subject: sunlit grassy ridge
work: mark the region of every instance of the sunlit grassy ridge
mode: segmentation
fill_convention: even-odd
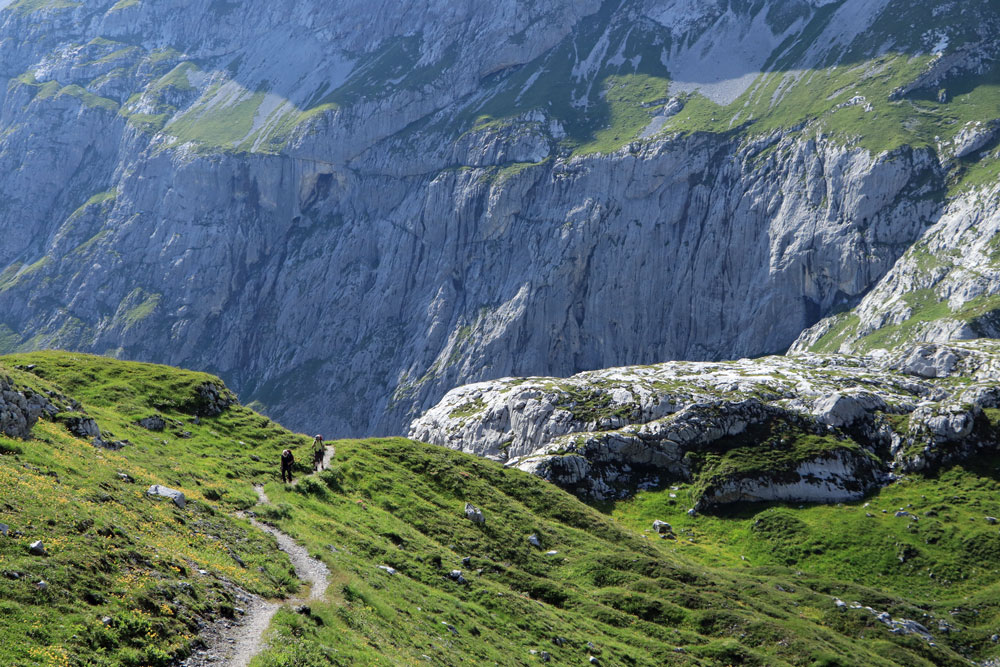
[[[338,442],[333,468],[290,488],[277,482],[276,454],[289,445],[305,460],[309,441],[236,404],[215,417],[206,416],[201,386],[222,384],[205,374],[68,353],[40,353],[2,357],[0,367],[18,386],[72,397],[99,423],[106,438],[132,443],[113,453],[71,436],[58,421],[41,421],[29,442],[0,438],[0,521],[21,535],[0,539],[0,663],[16,665],[164,665],[190,650],[199,625],[241,606],[233,585],[270,597],[296,590],[287,560],[270,537],[231,515],[254,504],[253,483],[262,483],[273,504],[253,510],[300,541],[332,570],[329,592],[305,614],[283,609],[273,621],[270,647],[253,661],[254,667],[378,664],[534,664],[547,652],[555,664],[580,664],[590,655],[613,665],[716,664],[796,665],[965,664],[956,650],[981,658],[997,651],[987,638],[995,618],[995,574],[988,563],[998,538],[979,515],[995,511],[997,484],[991,463],[894,486],[872,501],[875,507],[914,504],[914,513],[936,511],[938,516],[914,522],[879,513],[871,520],[860,507],[762,508],[729,517],[687,517],[690,489],[647,493],[602,513],[538,478],[460,453],[397,438]],[[868,611],[835,607],[834,596],[922,622],[936,632],[938,618],[955,627],[932,645],[919,637],[893,634]],[[191,501],[184,510],[144,494],[153,482],[181,489]],[[661,540],[647,530],[653,517],[674,522],[679,540]],[[167,419],[167,430],[152,433],[134,423],[156,413]],[[474,503],[487,516],[484,527],[464,517],[465,502]],[[26,545],[41,538],[50,556],[32,556]],[[460,569],[464,584],[450,577]]]

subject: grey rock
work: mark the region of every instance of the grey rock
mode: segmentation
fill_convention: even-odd
[[[389,566],[385,565],[379,565],[378,568],[384,571],[389,575],[393,575],[397,574],[397,570]]]
[[[143,428],[152,431],[163,431],[166,427],[166,421],[159,415],[154,415],[145,417],[137,421],[137,424]]]
[[[8,536],[9,530],[9,526],[6,524],[0,523],[0,536],[4,537]]]
[[[118,451],[132,444],[129,440],[113,440],[109,441],[98,438],[94,438],[92,444],[96,447],[113,451]]]
[[[900,363],[899,367],[903,372],[927,378],[939,378],[948,377],[955,369],[959,360],[957,355],[950,349],[935,345],[917,346],[908,357]]]
[[[40,556],[44,556],[49,555],[45,548],[41,540],[37,540],[28,546],[29,552],[33,555]]]
[[[460,584],[466,583],[466,581],[462,574],[461,570],[453,570],[449,572],[448,577],[453,580]]]
[[[47,582],[43,580],[39,580],[35,585],[36,589],[42,591],[47,590],[49,586]]]
[[[823,397],[816,402],[815,407],[816,418],[819,422],[836,427],[850,425],[859,420],[869,417],[876,411],[886,411],[885,401],[871,393],[861,392],[852,394],[838,393]]]
[[[481,524],[485,524],[485,516],[480,510],[470,503],[466,503],[464,511],[465,517],[474,523]]]
[[[529,544],[535,547],[539,548],[543,545],[540,540],[536,534],[532,534],[528,536],[527,540]]]
[[[659,520],[654,520],[652,525],[652,529],[655,533],[660,534],[673,533],[672,527],[669,523]]]
[[[955,158],[963,158],[976,152],[995,139],[1000,129],[1000,121],[995,120],[990,122],[972,121],[965,126],[952,141],[951,155]]]
[[[0,433],[10,438],[25,439],[30,439],[33,427],[40,416],[52,417],[61,410],[47,397],[30,390],[17,387],[9,377],[0,374]]]
[[[118,472],[117,476],[122,482],[130,484],[135,481],[131,476],[126,473]]]
[[[63,422],[69,431],[74,435],[80,438],[97,442],[101,440],[101,431],[95,420],[84,415],[70,416],[64,419]]]
[[[996,517],[988,516],[986,516],[985,519],[988,524],[993,525],[997,524],[998,521]]]
[[[147,495],[152,496],[160,496],[169,498],[181,509],[185,508],[186,502],[184,494],[180,491],[160,485],[151,485],[147,491]]]

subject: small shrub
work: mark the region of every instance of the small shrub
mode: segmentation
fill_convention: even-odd
[[[291,505],[284,503],[278,503],[274,505],[265,505],[260,507],[257,511],[258,515],[268,521],[278,521],[290,518],[292,509]]]
[[[326,495],[327,491],[327,486],[315,477],[305,477],[294,487],[296,492],[303,495],[322,497]]]
[[[14,442],[0,440],[0,456],[5,455],[19,455],[23,454],[23,449],[19,445],[12,443]]]
[[[339,493],[343,491],[343,476],[339,470],[335,469],[328,469],[323,471],[319,475],[319,479],[332,491]]]

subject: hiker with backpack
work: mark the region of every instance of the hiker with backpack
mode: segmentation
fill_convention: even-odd
[[[318,472],[323,469],[323,465],[325,454],[325,447],[322,435],[318,434],[314,437],[313,446],[313,462],[314,470]]]
[[[282,451],[280,459],[281,465],[281,471],[282,481],[286,483],[292,483],[292,470],[294,463],[294,457],[290,449],[286,449]]]

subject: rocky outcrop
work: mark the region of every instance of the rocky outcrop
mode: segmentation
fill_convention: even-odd
[[[0,375],[0,433],[11,438],[30,439],[32,430],[40,416],[52,417],[59,412],[59,408],[47,397],[34,391],[17,387],[9,377]]]
[[[187,404],[183,405],[182,409],[199,417],[214,417],[220,415],[227,409],[238,402],[237,396],[224,385],[215,383],[205,383],[197,387],[195,398]]]
[[[792,469],[760,471],[743,475],[724,475],[716,481],[709,481],[702,490],[696,509],[700,510],[737,503],[782,501],[830,503],[858,500],[890,479],[882,470],[876,459],[865,451],[852,451],[844,448],[801,461]]]
[[[625,497],[639,489],[686,481],[697,489],[698,510],[739,502],[774,501],[836,502],[856,499],[899,474],[933,468],[997,449],[1000,413],[989,412],[1000,406],[1000,344],[993,341],[974,341],[944,346],[923,345],[886,355],[863,357],[806,354],[718,363],[677,362],[590,372],[567,378],[512,378],[457,388],[411,425],[409,437],[492,458],[542,477],[586,497],[601,499]]]

